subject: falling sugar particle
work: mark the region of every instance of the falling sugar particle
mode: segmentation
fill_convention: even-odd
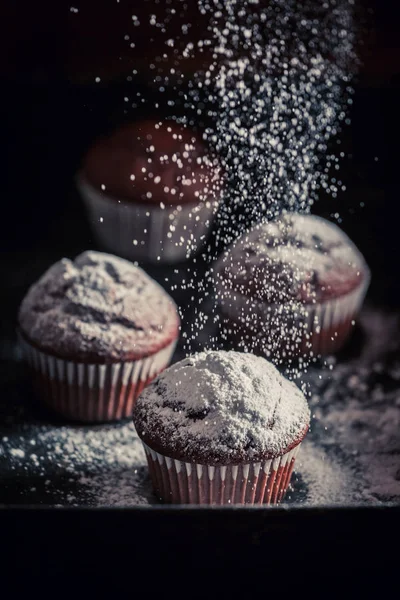
[[[328,141],[339,133],[342,122],[347,118],[346,107],[352,93],[351,80],[357,60],[354,49],[355,37],[352,8],[345,0],[330,0],[317,7],[309,0],[304,2],[273,0],[266,7],[250,1],[242,2],[231,0],[223,3],[198,0],[199,13],[209,16],[209,39],[200,41],[198,47],[208,46],[213,56],[212,63],[194,75],[185,88],[175,87],[189,111],[196,107],[196,115],[209,123],[204,137],[221,162],[228,190],[217,213],[212,260],[251,224],[276,217],[283,209],[308,212],[321,189],[335,197],[345,186],[329,176],[332,169],[338,169],[339,153],[327,153]],[[204,326],[204,314],[200,308],[185,343],[186,352],[192,351]],[[176,51],[177,41],[170,37],[166,43],[167,51]],[[159,78],[159,91],[163,93],[170,71],[168,67],[168,76]],[[193,43],[188,41],[184,55],[191,56],[194,50]],[[198,303],[197,298],[185,308],[190,314]],[[211,186],[210,194],[219,200],[221,192]]]
[[[346,120],[345,104],[351,99],[349,64],[356,62],[353,46],[354,40],[351,10],[347,2],[328,0],[317,8],[308,0],[303,2],[272,0],[267,8],[250,9],[255,1],[215,3],[199,0],[199,11],[211,14],[210,39],[206,41],[214,50],[214,62],[205,73],[198,73],[183,95],[187,107],[196,106],[198,117],[210,116],[212,121],[206,132],[207,139],[222,160],[230,191],[229,200],[219,210],[216,239],[217,254],[251,223],[278,215],[282,209],[309,211],[321,188],[334,196],[339,191],[329,173],[330,168],[337,169],[336,158],[325,154],[329,140],[338,133],[340,122]],[[43,432],[43,441],[47,437],[52,457],[60,454],[86,491],[91,504],[102,505],[126,505],[149,501],[142,498],[144,475],[144,459],[137,446],[137,437],[130,431],[128,436],[94,431],[95,436],[63,427],[57,434]],[[300,455],[299,471],[309,486],[314,503],[330,502],[319,489],[317,464],[327,466],[327,459],[306,442]],[[188,352],[202,345],[217,346],[217,337],[203,335],[208,318],[217,319],[212,310],[207,314],[199,307],[190,334],[184,332]],[[325,471],[335,501],[345,500],[339,488],[339,472],[333,464]],[[103,461],[100,470],[86,474],[87,464],[94,464],[101,450]],[[13,448],[9,453],[16,458],[24,458],[25,451]],[[185,283],[186,290],[199,286],[194,279]],[[204,301],[208,294],[206,281],[199,300]],[[244,218],[236,218],[238,206],[245,211]],[[176,42],[171,38],[166,45],[167,49],[174,48]],[[140,20],[133,14],[132,23],[137,27]],[[76,499],[70,494],[65,500],[68,504]],[[187,44],[187,56],[191,55],[193,48]],[[160,92],[165,92],[166,80],[160,87]],[[181,33],[191,31],[186,25]],[[199,302],[197,295],[192,307]],[[211,270],[207,279],[212,280]]]
[[[21,449],[16,448],[12,448],[10,451],[10,454],[14,457],[20,458],[24,458],[25,456],[25,452]]]

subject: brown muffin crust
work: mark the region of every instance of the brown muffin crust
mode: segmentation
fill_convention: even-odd
[[[168,205],[197,204],[201,201],[215,199],[220,185],[220,169],[217,161],[208,156],[207,149],[200,136],[188,128],[173,121],[146,120],[125,125],[108,136],[98,140],[89,150],[84,160],[82,174],[94,187],[108,196],[123,200],[152,205]]]

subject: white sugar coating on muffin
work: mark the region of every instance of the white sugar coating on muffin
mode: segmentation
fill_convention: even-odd
[[[242,253],[246,256],[246,264],[258,264],[261,258],[267,258],[275,262],[283,264],[292,269],[295,276],[297,272],[307,272],[311,269],[316,270],[329,270],[334,267],[343,265],[358,268],[365,264],[362,256],[348,236],[335,224],[315,215],[305,215],[293,213],[284,215],[279,219],[274,221],[261,223],[240,237],[228,251],[232,257],[232,264],[235,265],[235,258],[239,259]],[[245,267],[238,261],[237,266],[239,270]]]
[[[336,225],[320,217],[307,214],[286,213],[276,220],[259,224],[236,240],[217,261],[215,268],[217,281],[223,276],[224,284],[246,294],[249,286],[251,291],[269,301],[283,301],[288,298],[296,297],[300,289],[303,300],[305,295],[310,299],[334,292],[337,285],[341,291],[343,285],[348,283],[354,288],[363,277],[368,277],[368,268],[362,255],[347,235]]]
[[[207,464],[223,464],[264,459],[281,455],[302,440],[309,423],[310,415],[306,399],[295,384],[285,379],[273,365],[263,358],[249,354],[230,351],[208,351],[191,356],[168,368],[139,397],[134,414],[134,420],[139,436],[154,449],[164,450],[165,454],[185,460]]]
[[[50,267],[40,279],[31,286],[21,305],[19,312],[19,325],[23,334],[41,349],[65,358],[86,359],[104,358],[108,360],[116,360],[157,351],[178,335],[179,319],[175,303],[164,290],[141,269],[128,261],[109,254],[86,250],[72,261],[64,258]]]

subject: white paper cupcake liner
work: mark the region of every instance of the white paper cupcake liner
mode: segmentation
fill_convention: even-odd
[[[147,384],[170,363],[176,344],[176,340],[156,353],[140,360],[108,364],[88,364],[63,360],[38,350],[20,337],[25,358],[34,373],[39,395],[50,408],[67,418],[83,422],[101,422],[112,421],[130,417],[135,401]]]
[[[240,326],[241,346],[249,351],[259,349],[272,353],[276,352],[288,355],[310,355],[314,356],[325,355],[338,350],[347,338],[362,305],[370,282],[369,272],[367,270],[364,278],[357,288],[349,293],[323,303],[309,304],[296,303],[277,305],[264,303],[223,288],[222,282],[217,281],[217,290],[218,302],[222,316],[227,318],[228,322],[223,320],[221,324],[223,332],[230,337],[238,337],[237,327]]]
[[[223,466],[208,466],[184,462],[166,457],[156,452],[143,443],[154,489],[157,496],[165,502],[177,504],[195,504],[220,505],[247,504],[251,505],[274,504],[281,502],[288,487],[295,462],[301,443],[285,454],[280,457],[262,462],[250,464]]]
[[[97,191],[81,174],[77,179],[77,186],[84,203],[98,243],[109,251],[133,260],[170,263],[182,261],[198,251],[206,238],[215,214],[218,202],[214,200],[200,202],[196,205],[180,206],[162,208],[151,204],[143,205],[127,202],[110,197]]]

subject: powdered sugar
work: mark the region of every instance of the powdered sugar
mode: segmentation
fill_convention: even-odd
[[[110,197],[147,204],[165,205],[196,204],[201,200],[210,200],[219,187],[220,182],[218,162],[207,155],[206,147],[200,136],[190,129],[174,120],[161,121],[147,120],[129,124],[121,127],[108,137],[97,141],[86,156],[83,172],[90,183]]]
[[[311,398],[311,405],[315,413],[315,432],[324,448],[331,454],[338,449],[346,461],[352,465],[353,480],[356,476],[363,481],[363,498],[370,501],[387,501],[400,499],[400,440],[399,436],[400,420],[400,394],[399,390],[400,372],[399,350],[400,346],[400,320],[397,314],[386,314],[368,310],[361,314],[361,324],[366,337],[360,355],[345,363],[335,365],[331,371],[323,372],[315,382],[319,384]]]
[[[154,502],[145,464],[145,454],[131,422],[117,425],[87,427],[67,426],[58,427],[42,425],[35,432],[35,437],[30,439],[28,435],[11,438],[11,443],[20,444],[18,448],[6,448],[5,457],[21,471],[29,471],[31,480],[35,480],[35,488],[41,490],[42,502],[56,502],[61,505],[73,505],[84,504],[92,506],[130,506]],[[29,494],[26,489],[24,495]]]
[[[25,453],[22,449],[18,448],[13,448],[10,450],[10,454],[14,457],[23,458],[25,457]]]
[[[309,411],[304,396],[294,384],[284,379],[275,367],[264,359],[253,355],[234,352],[213,351],[191,356],[174,365],[158,377],[141,395],[134,411],[134,419],[139,434],[150,447],[160,448],[165,455],[196,463],[213,464],[233,464],[244,460],[256,461],[281,455],[302,439],[309,421]]]
[[[217,262],[216,269],[222,296],[224,288],[233,289],[245,295],[251,294],[256,298],[270,302],[284,302],[294,298],[300,300],[310,302],[321,299],[327,294],[331,297],[343,292],[343,285],[355,286],[368,273],[364,259],[351,241],[336,225],[316,216],[296,214],[287,214],[274,221],[261,223],[240,237],[224,254]]]
[[[310,430],[301,446],[292,480],[292,490],[287,493],[285,502],[317,505],[400,502],[400,483],[399,438],[400,404],[399,317],[394,313],[385,313],[367,307],[361,314],[358,336],[362,336],[362,344],[353,343],[350,360],[340,363],[329,360],[325,369],[315,366],[301,377],[310,391],[313,416]],[[114,506],[132,506],[157,502],[152,492],[143,450],[132,423],[104,426],[82,427],[34,422],[26,407],[23,414],[16,390],[22,375],[17,372],[12,383],[13,394],[7,392],[2,400],[3,424],[0,436],[0,465],[2,480],[0,502],[21,502],[66,505]],[[31,402],[24,386],[21,394]],[[11,422],[20,418],[21,424]]]
[[[31,287],[22,303],[19,314],[19,323],[23,333],[41,349],[65,358],[88,360],[92,361],[134,359],[156,351],[169,343],[178,333],[179,320],[175,304],[165,291],[142,270],[128,261],[103,253],[87,251],[77,257],[74,262],[64,258],[55,264]]]
[[[302,444],[301,450],[295,466],[295,472],[292,479],[292,489],[301,488],[300,482],[307,487],[307,503],[313,506],[324,505],[332,505],[336,504],[343,505],[350,504],[363,501],[363,496],[360,490],[360,482],[354,477],[354,473],[349,467],[344,464],[339,464],[331,459],[324,451],[321,447],[316,446],[308,436]]]

